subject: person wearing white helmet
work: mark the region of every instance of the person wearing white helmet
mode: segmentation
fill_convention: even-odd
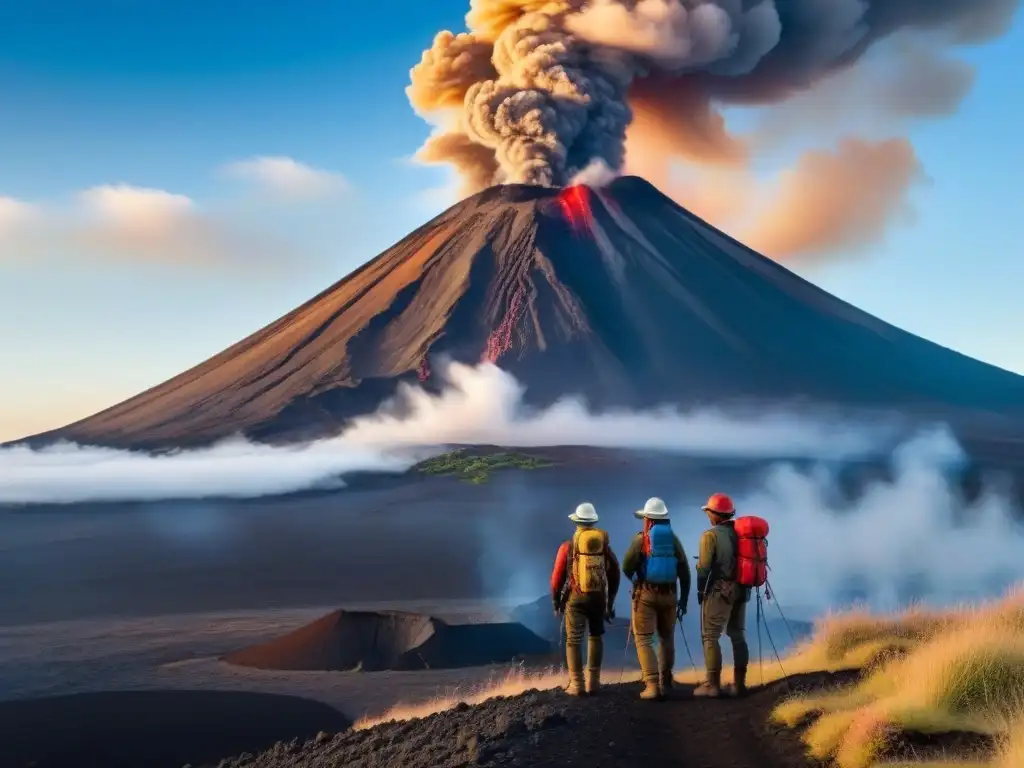
[[[623,572],[633,584],[632,599],[632,628],[644,685],[641,698],[647,700],[659,699],[669,694],[673,688],[674,642],[676,622],[686,613],[691,581],[691,576],[685,550],[671,528],[668,511],[663,499],[652,497],[646,502],[643,509],[633,514],[645,522],[642,531],[635,536],[623,559]],[[655,634],[659,638],[657,653],[654,648]]]
[[[619,584],[619,564],[610,546],[608,533],[596,527],[599,518],[593,504],[586,502],[580,504],[568,518],[577,525],[572,538],[562,543],[557,553],[550,583],[554,611],[565,618],[566,660],[570,678],[566,693],[576,696],[599,691],[603,648],[604,623],[614,617],[613,607]],[[585,632],[589,632],[587,655],[587,673],[585,685],[583,675],[582,640]]]

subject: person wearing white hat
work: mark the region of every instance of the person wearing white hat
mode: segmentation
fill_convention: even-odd
[[[676,621],[686,613],[691,581],[690,569],[684,548],[672,530],[666,505],[660,498],[652,497],[634,515],[644,521],[643,529],[634,538],[623,559],[623,572],[633,584],[632,599],[632,628],[644,685],[641,698],[647,700],[659,699],[669,694],[673,688],[674,642]],[[659,638],[657,653],[654,648],[655,634]]]
[[[610,546],[608,532],[595,527],[599,519],[593,504],[584,501],[568,518],[577,525],[573,537],[561,544],[557,553],[550,582],[554,612],[565,617],[566,661],[570,678],[566,692],[575,696],[585,693],[597,693],[600,688],[600,673],[603,656],[604,622],[614,616],[612,607],[619,587],[619,564]],[[583,676],[582,641],[584,633],[588,631],[587,674],[585,685]]]

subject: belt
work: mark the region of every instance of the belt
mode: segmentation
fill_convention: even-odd
[[[665,593],[675,592],[675,584],[652,584],[645,582],[640,582],[636,587],[638,591],[645,590],[654,592]]]

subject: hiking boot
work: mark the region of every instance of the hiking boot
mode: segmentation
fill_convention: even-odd
[[[600,669],[588,669],[586,679],[586,692],[589,694],[596,694],[601,690]]]
[[[669,672],[660,674],[659,685],[663,697],[668,697],[673,693],[674,687],[674,679],[672,674]]]
[[[746,683],[749,655],[748,647],[745,641],[741,640],[737,641],[733,641],[734,661],[734,683],[730,688],[730,694],[735,697],[740,698],[746,696],[748,692]]]
[[[655,679],[649,679],[644,681],[645,686],[640,695],[641,700],[659,700],[662,698],[662,694],[657,682]]]
[[[702,683],[694,690],[693,694],[695,697],[708,698],[717,698],[721,696],[720,676],[720,672],[708,672],[708,680]]]
[[[585,694],[585,692],[583,681],[578,679],[572,679],[564,690],[565,693],[570,696],[581,696]]]
[[[695,688],[693,692],[693,697],[706,698],[717,698],[721,696],[721,688],[717,685],[713,685],[709,682],[705,681]]]
[[[747,670],[746,663],[738,664],[734,667],[734,678],[735,682],[729,687],[729,694],[734,697],[741,698],[747,695],[748,689],[746,684]]]

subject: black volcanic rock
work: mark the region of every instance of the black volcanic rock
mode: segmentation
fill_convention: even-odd
[[[527,386],[526,401],[544,405],[566,394],[584,394],[595,407],[790,399],[935,412],[962,410],[991,415],[1024,414],[1024,378],[940,347],[861,312],[742,245],[681,208],[640,178],[624,177],[599,193],[583,189],[594,217],[582,231],[564,213],[559,190],[514,185],[491,188],[457,204],[301,307],[200,365],[119,405],[31,441],[39,444],[61,438],[83,443],[150,449],[204,444],[238,432],[266,441],[300,440],[337,432],[349,418],[372,410],[403,381],[436,380],[428,373],[441,355],[465,362],[495,359]]]
[[[552,648],[549,643],[519,623],[449,624],[439,619],[420,614],[397,611],[372,612],[337,610],[282,637],[225,655],[222,660],[238,665],[262,669],[344,671],[357,669],[363,671],[439,669],[489,665],[549,654]]]

